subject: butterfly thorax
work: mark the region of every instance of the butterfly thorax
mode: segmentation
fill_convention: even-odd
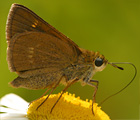
[[[96,52],[85,50],[80,48],[80,49],[82,52],[82,53],[78,58],[78,60],[74,63],[73,63],[65,69],[65,73],[64,73],[66,77],[66,80],[69,81],[74,79],[78,79],[83,82],[82,83],[82,84],[87,83],[93,76],[96,72],[96,71],[95,67],[94,62],[97,57],[102,57],[100,56],[104,57],[98,53],[100,52]]]

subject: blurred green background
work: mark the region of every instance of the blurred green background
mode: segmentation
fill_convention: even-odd
[[[8,85],[8,83],[18,76],[17,75],[9,71],[6,59],[6,52],[7,46],[5,36],[5,29],[7,17],[10,7],[12,3],[18,3],[24,5],[29,8],[41,17],[60,31],[70,38],[81,47],[90,50],[96,51],[100,51],[111,62],[131,62],[135,64],[138,70],[137,76],[134,82],[126,89],[118,95],[111,98],[102,105],[102,109],[113,119],[138,119],[139,115],[139,76],[140,64],[139,66],[140,58],[140,4],[139,0],[99,0],[101,1],[93,0],[31,0],[4,0],[0,2],[0,97],[6,94],[11,93],[15,93],[22,97],[27,101],[31,101],[41,96],[45,90],[29,90],[21,88],[17,89],[13,88]],[[134,75],[134,68],[130,65],[119,65],[125,68],[124,72],[109,65],[107,67],[104,71],[96,74],[93,79],[99,80],[99,88],[97,94],[97,98],[96,102],[100,103],[104,99],[109,95],[114,93],[118,91],[123,87],[131,80]],[[87,85],[82,87],[79,82],[69,87],[68,91],[77,95],[75,96],[80,96],[82,100],[88,99],[92,99],[93,88]],[[58,93],[65,87],[60,85],[55,91],[54,93]]]

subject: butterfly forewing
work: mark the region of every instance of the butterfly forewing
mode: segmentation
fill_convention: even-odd
[[[78,56],[77,54],[71,45],[64,42],[53,36],[49,35],[45,33],[39,32],[29,32],[27,33],[23,33],[16,36],[12,38],[11,47],[10,45],[8,51],[8,55],[9,67],[10,67],[12,71],[24,71],[43,68],[48,68],[48,71],[51,72],[52,68],[56,71],[62,69],[66,68],[68,66],[72,63],[76,61]]]
[[[75,49],[79,55],[82,52],[76,47],[78,47],[73,41],[68,38],[63,34],[57,30],[33,12],[27,8],[21,5],[17,4],[13,4],[10,10],[8,17],[6,29],[6,37],[9,42],[10,40],[14,35],[25,32],[30,31],[35,31],[44,32],[48,34],[52,35],[68,43],[69,44],[73,44],[73,46],[77,49]]]
[[[6,29],[7,35],[7,40],[11,39],[13,36],[19,33],[22,33],[28,31],[47,31],[47,29],[46,25],[42,25],[46,23],[31,11],[28,9],[24,7],[21,7],[21,5],[13,4],[10,11],[8,18],[7,25],[7,31]]]
[[[58,31],[38,16],[33,12],[27,8],[21,5],[17,4],[13,4],[9,13],[6,30],[6,36],[8,44],[8,55],[7,57],[9,66],[11,71],[25,71],[47,67],[48,68],[53,67],[57,67],[60,69],[64,68],[66,63],[74,62],[81,53],[78,46],[72,41],[64,35]]]

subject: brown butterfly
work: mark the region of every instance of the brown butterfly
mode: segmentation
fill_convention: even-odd
[[[12,87],[16,87],[17,88],[21,87],[29,89],[43,89],[48,88],[44,95],[51,89],[51,91],[46,99],[43,103],[39,105],[37,109],[47,100],[49,96],[60,83],[66,85],[61,94],[59,98],[56,102],[51,110],[51,113],[54,107],[61,97],[62,95],[67,89],[70,85],[80,80],[82,84],[87,84],[95,88],[93,95],[93,103],[95,102],[95,96],[97,91],[98,85],[98,80],[92,80],[92,78],[96,72],[101,71],[105,68],[107,64],[111,64],[111,65],[120,69],[124,69],[117,66],[113,63],[109,63],[105,58],[105,57],[98,52],[89,51],[81,48],[68,38],[53,27],[38,16],[33,12],[27,8],[21,5],[17,4],[12,4],[8,17],[6,28],[6,37],[8,45],[7,54],[7,59],[10,71],[18,73],[18,77],[10,83]],[[93,111],[93,104],[92,105],[92,113]]]

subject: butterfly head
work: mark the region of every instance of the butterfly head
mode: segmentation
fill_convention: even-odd
[[[108,62],[108,61],[103,55],[99,54],[99,52],[94,53],[97,54],[94,56],[96,56],[94,60],[93,61],[94,67],[95,65],[95,70],[96,72],[101,71],[107,66]]]

